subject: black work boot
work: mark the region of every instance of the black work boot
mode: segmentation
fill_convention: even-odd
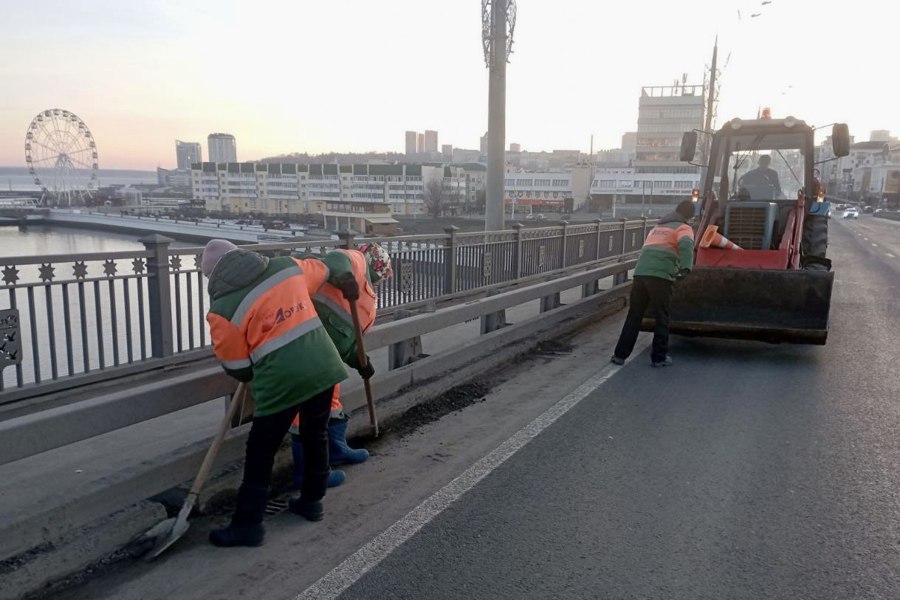
[[[321,521],[324,517],[324,510],[322,500],[306,501],[301,497],[289,499],[289,510],[293,513],[301,516],[310,521]]]
[[[253,547],[263,545],[265,531],[262,523],[268,498],[269,486],[257,486],[244,484],[238,491],[237,504],[230,525],[224,528],[214,530],[210,532],[209,539],[212,544],[220,547],[249,546]]]

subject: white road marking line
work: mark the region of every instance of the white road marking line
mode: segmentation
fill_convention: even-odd
[[[896,258],[895,255],[894,255],[890,253],[886,253],[886,256],[890,258]]]
[[[879,246],[875,243],[870,244],[874,247],[878,247]]]
[[[308,588],[296,596],[294,600],[332,600],[336,598],[382,561],[469,490],[553,423],[599,387],[623,367],[609,364],[494,450],[419,505]],[[649,340],[636,346],[629,363],[649,345]]]
[[[867,241],[868,241],[869,238],[865,237],[864,236],[864,240]]]

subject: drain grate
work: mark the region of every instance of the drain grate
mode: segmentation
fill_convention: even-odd
[[[266,517],[273,517],[284,512],[288,509],[288,501],[287,497],[282,499],[274,499],[269,501],[266,506],[265,513]]]

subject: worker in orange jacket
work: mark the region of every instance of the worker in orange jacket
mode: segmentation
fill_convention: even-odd
[[[328,253],[323,260],[331,272],[352,273],[358,290],[356,302],[361,328],[365,333],[374,323],[377,309],[377,298],[374,287],[379,282],[392,276],[391,260],[387,251],[378,243],[362,245],[358,250],[341,249]],[[315,308],[325,328],[345,363],[356,369],[365,380],[374,375],[374,369],[368,361],[366,365],[359,365],[355,333],[352,320],[349,302],[341,288],[326,282],[312,297]],[[347,444],[346,435],[349,422],[340,400],[340,386],[336,384],[332,397],[330,418],[328,423],[329,461],[331,466],[362,463],[370,456],[365,449],[353,449]],[[303,448],[298,435],[299,415],[291,426],[294,463],[293,476],[295,487],[302,488],[303,473]],[[343,471],[331,469],[328,479],[328,487],[336,487],[345,481],[346,475]]]

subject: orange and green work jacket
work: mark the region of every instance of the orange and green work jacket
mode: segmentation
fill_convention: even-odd
[[[250,381],[258,417],[270,415],[294,406],[335,385],[347,377],[341,358],[317,314],[311,298],[327,280],[342,275],[339,271],[331,273],[323,261],[285,257],[267,258],[255,252],[239,249],[224,254],[211,274],[208,288],[212,301],[207,316],[214,352],[228,374],[244,382]]]
[[[677,273],[682,269],[691,270],[693,263],[694,241],[694,233],[692,229],[681,216],[674,212],[663,217],[656,226],[652,229],[644,243],[634,272],[634,276],[648,276],[673,281]]]
[[[315,308],[343,361],[353,368],[359,368],[356,340],[349,303],[338,288],[327,281],[312,297]],[[367,263],[364,254],[356,250],[341,249],[327,253],[323,260],[331,273],[352,273],[359,287],[360,293],[356,304],[362,331],[366,332],[374,323],[377,309],[377,296],[369,279]]]
[[[333,284],[325,282],[312,297],[313,303],[324,326],[335,345],[344,362],[354,368],[358,366],[357,348],[349,302],[343,297],[343,293]],[[356,304],[362,332],[367,331],[375,321],[377,306],[377,297],[369,279],[367,263],[364,254],[356,250],[339,249],[328,253],[323,260],[332,272],[339,273],[352,272],[359,286],[360,294]],[[331,407],[331,418],[342,418],[343,408],[340,398],[340,385],[335,387]],[[291,425],[291,433],[298,434],[299,414]]]

